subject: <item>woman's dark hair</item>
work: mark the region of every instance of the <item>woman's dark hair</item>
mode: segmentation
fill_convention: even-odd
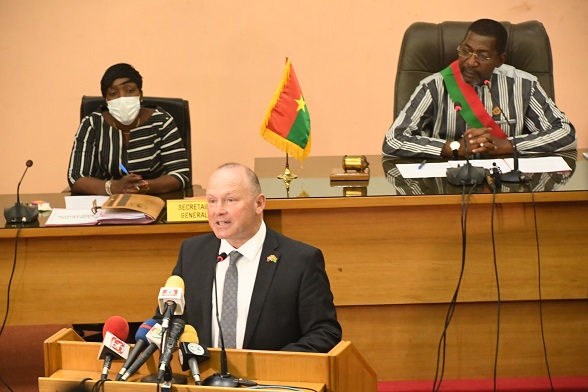
[[[111,66],[107,69],[102,78],[100,83],[101,87],[102,96],[106,98],[106,93],[108,89],[116,79],[123,78],[127,78],[131,81],[135,83],[140,90],[142,90],[142,77],[138,71],[130,65],[125,63],[120,63]]]

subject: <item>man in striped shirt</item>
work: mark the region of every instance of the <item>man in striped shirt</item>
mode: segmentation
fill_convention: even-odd
[[[395,120],[386,135],[383,145],[383,156],[436,158],[466,155],[466,141],[468,154],[481,153],[491,155],[513,154],[515,145],[520,154],[572,150],[576,148],[575,128],[542,89],[535,76],[505,64],[507,35],[506,29],[498,22],[482,18],[470,26],[463,41],[458,48],[458,60],[451,66],[422,80],[410,100]],[[453,77],[454,86],[464,86],[456,95],[465,101],[457,100],[451,88],[451,79],[448,74]],[[468,106],[470,114],[475,113],[478,118],[487,120],[473,121],[463,114],[468,112],[461,106]],[[467,89],[472,91],[471,96],[461,95]],[[449,145],[454,141],[460,142],[458,147]],[[468,103],[474,101],[471,109]],[[468,118],[469,126],[463,118]]]

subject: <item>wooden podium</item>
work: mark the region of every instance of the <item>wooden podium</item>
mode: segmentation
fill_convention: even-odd
[[[271,351],[241,350],[227,349],[228,367],[231,375],[255,381],[259,384],[280,385],[309,388],[325,392],[376,392],[377,388],[376,374],[358,352],[351,342],[342,341],[327,354]],[[45,377],[39,377],[39,392],[65,391],[77,385],[85,378],[92,378],[85,384],[90,389],[100,377],[103,361],[97,359],[100,343],[86,342],[70,328],[64,328],[49,338],[44,343]],[[105,382],[104,392],[138,392],[154,390],[154,384],[139,382],[143,377],[157,373],[157,353],[126,382]],[[179,392],[212,390],[217,391],[230,391],[236,388],[196,386],[189,372],[182,372],[177,353],[174,354],[171,366],[173,373],[188,375],[188,385],[173,384],[174,390]],[[220,369],[220,350],[212,348],[210,352],[210,359],[200,364],[201,379],[205,379]],[[124,361],[114,361],[109,374],[109,379],[114,379]]]

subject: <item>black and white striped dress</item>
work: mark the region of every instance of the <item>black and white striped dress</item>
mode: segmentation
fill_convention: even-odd
[[[123,132],[107,124],[101,112],[93,112],[82,120],[75,137],[68,169],[68,180],[70,187],[81,177],[92,177],[105,180],[112,179],[120,179],[124,174],[120,167],[121,162],[129,172],[140,174],[145,180],[154,179],[166,174],[174,176],[184,189],[188,183],[190,168],[188,163],[186,151],[174,120],[171,115],[160,107],[156,107],[155,111],[146,122],[131,130],[128,148],[124,148]]]

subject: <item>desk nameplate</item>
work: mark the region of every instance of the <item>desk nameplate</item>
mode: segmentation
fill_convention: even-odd
[[[167,222],[208,222],[207,207],[207,201],[200,198],[195,199],[167,200]]]

